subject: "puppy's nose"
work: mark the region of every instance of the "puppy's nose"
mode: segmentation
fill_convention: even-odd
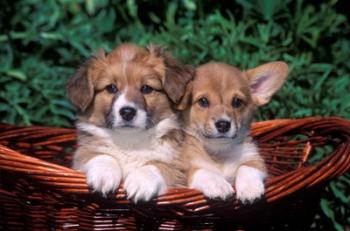
[[[119,113],[123,119],[123,120],[127,121],[131,121],[134,117],[136,114],[136,109],[132,107],[122,107],[119,112]]]
[[[216,122],[215,125],[217,129],[220,133],[225,133],[230,130],[231,124],[229,121],[221,120],[220,120]]]

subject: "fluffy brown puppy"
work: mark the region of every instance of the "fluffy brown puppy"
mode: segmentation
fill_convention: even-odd
[[[235,185],[237,198],[242,201],[252,202],[264,193],[264,179],[267,174],[264,162],[260,155],[257,147],[250,137],[250,125],[253,117],[253,113],[257,107],[268,103],[273,94],[281,87],[287,77],[288,67],[284,62],[271,62],[243,72],[232,66],[222,63],[209,63],[198,67],[193,82],[188,85],[187,92],[179,105],[180,109],[184,110],[185,129],[187,133],[186,142],[184,146],[184,154],[191,166],[188,175],[188,183],[189,187],[200,190],[208,197],[225,199],[233,194],[232,185]]]
[[[186,85],[192,78],[193,72],[190,67],[178,64],[171,56],[163,52],[161,48],[151,45],[147,49],[131,44],[123,44],[107,55],[101,50],[76,71],[75,75],[70,78],[67,85],[67,90],[70,100],[78,108],[78,118],[77,127],[79,131],[78,138],[79,147],[74,154],[73,167],[86,173],[87,177],[87,182],[92,189],[105,195],[117,189],[123,179],[127,196],[136,202],[140,200],[146,201],[157,195],[164,193],[168,187],[175,187],[185,184],[184,179],[183,166],[179,163],[180,149],[183,139],[183,134],[179,126],[174,106],[184,94]]]

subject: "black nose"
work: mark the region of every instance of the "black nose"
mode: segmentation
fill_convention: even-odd
[[[231,124],[229,121],[221,120],[220,120],[216,122],[215,125],[217,129],[220,133],[225,133],[230,130]]]
[[[123,119],[123,120],[127,121],[131,121],[134,117],[136,114],[136,109],[131,107],[125,107],[121,108],[119,112],[120,114]]]

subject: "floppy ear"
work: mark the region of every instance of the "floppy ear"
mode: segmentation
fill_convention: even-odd
[[[182,97],[185,93],[187,84],[193,79],[194,75],[194,71],[195,69],[191,66],[187,65],[183,65],[179,63],[170,55],[165,52],[163,47],[150,44],[147,48],[152,57],[162,58],[164,63],[165,69],[165,76],[163,80],[163,87],[165,92],[172,101],[173,103],[177,104]]]
[[[185,93],[180,100],[176,105],[176,109],[181,110],[185,110],[191,102],[192,92],[193,85],[193,81],[191,81],[187,84],[186,88]]]
[[[254,103],[259,106],[263,105],[269,102],[271,98],[281,87],[285,81],[288,73],[288,66],[286,63],[279,61],[275,62],[271,62],[257,67],[252,69],[250,69],[245,72],[249,81],[251,94],[252,94]]]
[[[69,78],[66,85],[66,89],[68,97],[74,106],[76,106],[81,112],[85,111],[92,100],[94,95],[94,88],[93,83],[91,78],[88,74],[88,70],[93,61],[97,59],[105,58],[105,54],[103,50],[99,49],[98,51],[76,70],[75,74]]]
[[[179,101],[184,95],[186,91],[186,87],[189,82],[193,79],[194,75],[194,68],[188,65],[184,65],[180,64],[174,59],[170,56],[166,54],[164,55],[165,71],[165,77],[163,85],[165,91],[171,100],[172,100],[176,105]]]

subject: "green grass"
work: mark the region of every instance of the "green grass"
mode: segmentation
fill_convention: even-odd
[[[130,41],[144,46],[151,42],[165,45],[174,55],[185,63],[198,64],[213,60],[224,61],[244,69],[275,60],[284,60],[290,65],[290,72],[288,81],[271,103],[260,110],[257,116],[259,120],[278,118],[295,118],[315,115],[330,116],[339,116],[350,119],[350,28],[348,18],[339,12],[344,1],[325,1],[321,4],[308,1],[256,0],[237,0],[233,3],[214,1],[185,0],[179,1],[141,1],[129,0],[125,1],[69,0],[22,0],[12,4],[6,0],[1,2],[0,61],[0,114],[1,122],[16,124],[38,124],[69,127],[73,125],[75,110],[66,99],[64,88],[66,80],[89,55],[101,47],[109,51],[122,42]],[[315,220],[314,229],[330,229],[343,230],[350,225],[349,191],[350,185],[350,178],[348,174],[331,183],[320,205],[323,212]]]

